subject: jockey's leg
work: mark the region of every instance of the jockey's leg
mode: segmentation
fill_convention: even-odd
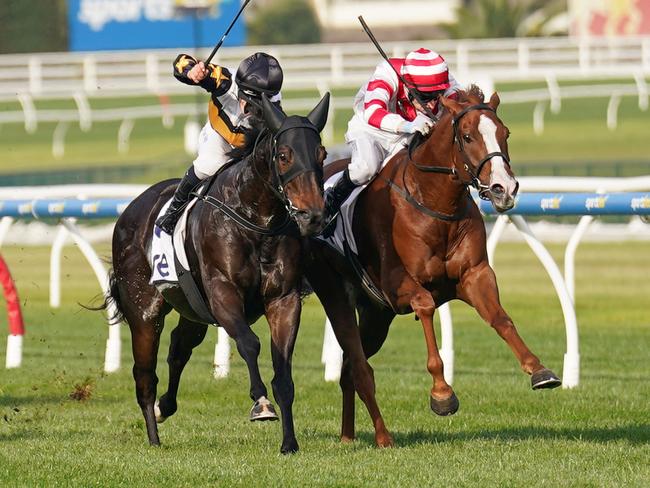
[[[203,128],[199,137],[198,153],[197,157],[180,182],[174,194],[171,202],[164,215],[157,219],[156,225],[170,235],[173,231],[175,226],[190,198],[190,193],[203,181],[216,173],[218,169],[228,161],[227,153],[233,148],[218,133],[214,131],[208,122]]]

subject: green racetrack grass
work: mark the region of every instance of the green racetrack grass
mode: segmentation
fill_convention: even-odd
[[[294,456],[280,456],[280,423],[251,424],[247,419],[250,403],[245,365],[235,352],[230,377],[217,381],[210,374],[216,331],[212,330],[195,352],[181,382],[178,413],[160,427],[162,448],[148,447],[142,417],[135,400],[128,328],[123,327],[122,369],[116,374],[101,373],[107,330],[102,315],[79,308],[77,302],[89,304],[98,292],[97,282],[78,251],[70,246],[63,253],[63,306],[56,310],[48,308],[48,248],[4,247],[2,252],[15,277],[27,324],[22,368],[0,371],[0,486],[531,486],[648,486],[650,478],[650,424],[648,366],[650,338],[648,242],[632,243],[583,244],[578,251],[576,288],[581,352],[581,385],[573,390],[531,391],[529,381],[502,340],[465,305],[453,302],[456,365],[454,387],[462,405],[456,416],[441,418],[431,413],[427,404],[431,378],[426,371],[426,350],[420,324],[410,315],[396,320],[384,348],[371,362],[375,370],[378,400],[397,447],[383,450],[373,447],[373,432],[364,406],[357,400],[358,441],[343,446],[338,440],[340,409],[339,385],[323,381],[320,361],[324,314],[313,296],[306,301],[294,359],[296,432],[302,450]],[[546,365],[560,374],[565,346],[564,323],[557,298],[543,269],[524,244],[500,244],[496,254],[496,269],[504,306],[516,322],[521,336]],[[272,376],[267,325],[262,321],[253,327],[262,340],[261,369],[268,387]],[[169,317],[159,355],[159,394],[166,390],[166,349],[174,320]],[[90,385],[92,396],[84,402],[69,398],[76,385]],[[549,247],[556,258],[563,256],[561,246]],[[5,358],[5,340],[0,340],[0,358]]]

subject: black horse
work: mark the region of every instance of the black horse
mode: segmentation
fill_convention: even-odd
[[[327,118],[329,99],[328,93],[307,117],[288,116],[263,98],[264,127],[247,134],[246,148],[233,151],[242,158],[222,170],[211,185],[205,199],[198,201],[188,217],[185,245],[192,274],[206,300],[211,314],[235,341],[238,350],[248,367],[250,378],[250,395],[257,405],[268,406],[267,389],[262,380],[257,363],[261,343],[249,326],[265,313],[271,332],[271,347],[274,375],[272,382],[274,396],[280,407],[283,431],[282,453],[298,451],[293,424],[292,406],[294,397],[291,363],[301,310],[303,251],[302,238],[321,230],[323,213],[322,166],[326,154],[319,137]],[[112,243],[113,267],[109,300],[113,300],[131,330],[137,402],[143,411],[150,445],[160,444],[156,423],[176,413],[176,398],[181,374],[195,347],[203,341],[208,325],[194,314],[178,287],[162,292],[149,283],[151,270],[149,257],[154,222],[163,204],[171,197],[178,180],[167,180],[150,187],[132,202],[117,221]],[[168,362],[170,370],[168,390],[156,405],[156,366],[159,341],[165,317],[174,308],[181,314],[178,326],[172,331]]]

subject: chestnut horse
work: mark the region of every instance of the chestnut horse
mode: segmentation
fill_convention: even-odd
[[[186,246],[191,272],[205,299],[210,313],[235,341],[238,351],[248,367],[253,408],[269,413],[272,409],[257,363],[261,343],[249,326],[265,313],[271,332],[271,349],[274,372],[272,387],[281,412],[283,435],[281,450],[285,454],[299,450],[294,431],[292,407],[294,396],[291,361],[300,320],[303,266],[303,237],[321,231],[323,214],[322,167],[325,154],[319,135],[327,118],[329,99],[327,94],[307,117],[287,116],[264,98],[263,109],[266,128],[247,135],[247,146],[239,152],[242,157],[218,173],[204,199],[197,202],[188,217]],[[134,200],[117,221],[113,237],[113,268],[109,300],[113,300],[131,330],[137,400],[145,419],[149,442],[159,446],[157,423],[174,414],[177,408],[176,398],[181,374],[195,347],[203,341],[208,325],[196,316],[178,287],[170,287],[162,293],[149,282],[151,276],[150,251],[154,222],[161,208],[173,193],[178,180],[168,180],[152,186]],[[169,389],[156,404],[156,366],[159,341],[165,317],[174,307],[180,314],[178,325],[172,332],[168,358],[169,372]]]
[[[525,373],[532,375],[532,389],[557,387],[561,382],[554,373],[544,367],[519,336],[513,322],[500,304],[496,278],[487,258],[485,226],[481,215],[469,192],[468,186],[476,186],[481,197],[490,200],[497,211],[502,212],[512,208],[518,185],[510,168],[507,144],[508,130],[496,114],[500,99],[496,93],[485,104],[482,92],[475,86],[466,91],[460,91],[458,100],[440,98],[445,111],[427,139],[411,151],[405,149],[396,154],[357,199],[352,225],[359,255],[354,266],[321,240],[311,240],[310,263],[306,276],[322,303],[344,352],[344,363],[340,382],[343,398],[341,440],[352,440],[355,435],[354,394],[356,390],[368,409],[374,425],[376,445],[387,446],[393,444],[376,402],[373,373],[366,359],[378,352],[384,342],[394,315],[414,312],[422,324],[427,348],[427,368],[433,379],[430,400],[431,409],[440,416],[454,414],[459,406],[458,398],[443,376],[443,363],[439,354],[433,327],[434,310],[449,300],[459,299],[473,306],[481,316],[509,345]],[[326,166],[326,177],[345,168],[349,160],[343,160]],[[354,268],[365,270],[368,285],[364,285]],[[357,329],[355,311],[360,315]]]

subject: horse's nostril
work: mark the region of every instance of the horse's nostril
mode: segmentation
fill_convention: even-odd
[[[503,186],[499,184],[495,184],[490,187],[490,191],[494,194],[497,195],[501,195],[506,192]]]

